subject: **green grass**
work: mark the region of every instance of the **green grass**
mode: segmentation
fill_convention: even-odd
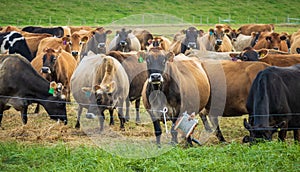
[[[135,171],[299,171],[300,167],[300,155],[299,157],[300,146],[296,144],[292,144],[275,142],[271,142],[252,146],[244,145],[237,143],[232,143],[228,145],[222,145],[198,147],[186,149],[176,147],[161,156],[145,159],[128,159],[112,155],[97,147],[85,146],[84,145],[74,148],[61,143],[54,146],[30,145],[13,142],[6,142],[0,144],[0,170],[3,171],[128,171],[126,172]]]
[[[1,26],[10,25],[24,26],[25,25],[89,25],[94,26],[107,24],[119,19],[133,15],[149,13],[153,14],[170,15],[186,22],[198,24],[202,21],[202,24],[213,24],[219,22],[219,18],[224,19],[232,18],[236,24],[247,23],[287,23],[287,17],[296,18],[300,18],[299,14],[299,9],[300,1],[294,1],[268,0],[264,1],[258,0],[242,0],[238,1],[234,0],[219,1],[203,0],[196,1],[188,0],[165,0],[161,1],[155,0],[148,1],[132,0],[121,1],[113,0],[88,0],[84,1],[78,0],[61,1],[57,0],[29,0],[25,1],[21,0],[13,0],[0,3]],[[174,20],[168,17],[161,22],[166,23]],[[143,19],[139,17],[133,21],[140,23]]]

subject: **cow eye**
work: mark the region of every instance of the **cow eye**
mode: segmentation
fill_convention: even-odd
[[[69,43],[70,47],[72,44],[71,40]]]

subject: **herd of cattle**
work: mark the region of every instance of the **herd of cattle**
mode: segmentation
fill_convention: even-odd
[[[159,144],[162,131],[160,124],[163,116],[162,109],[168,107],[167,117],[173,124],[171,129],[172,141],[177,142],[177,131],[173,128],[177,120],[185,111],[189,114],[194,112],[199,114],[206,130],[214,130],[220,142],[225,141],[219,126],[218,117],[228,117],[249,114],[249,119],[244,121],[244,125],[251,135],[244,137],[243,142],[253,142],[260,138],[271,140],[273,133],[279,131],[279,140],[285,140],[287,130],[294,130],[294,139],[300,142],[300,63],[300,30],[292,34],[275,32],[273,24],[253,24],[243,25],[237,29],[232,29],[229,25],[217,24],[206,32],[192,26],[177,33],[170,39],[163,36],[156,36],[145,29],[126,30],[125,28],[117,31],[113,39],[109,41],[108,35],[113,32],[102,27],[97,28],[87,27],[39,27],[31,26],[20,28],[12,26],[0,27],[0,44],[1,48],[0,63],[0,128],[4,111],[12,107],[21,112],[23,124],[27,124],[27,113],[28,105],[35,103],[42,105],[49,115],[51,119],[60,120],[67,124],[66,102],[71,101],[71,94],[79,106],[78,110],[76,128],[80,128],[80,118],[83,108],[87,108],[86,118],[93,118],[98,117],[100,122],[100,130],[104,130],[104,111],[109,109],[110,117],[110,124],[114,125],[113,111],[117,109],[121,130],[125,129],[124,125],[129,119],[129,106],[131,101],[135,101],[136,117],[136,123],[140,122],[139,108],[141,99],[153,122],[157,145]],[[192,139],[188,138],[190,145]]]

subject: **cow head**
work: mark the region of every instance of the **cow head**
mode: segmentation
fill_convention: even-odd
[[[173,61],[174,55],[172,52],[167,52],[163,50],[160,48],[151,48],[149,52],[145,53],[146,52],[139,52],[138,54],[139,58],[141,58],[145,60],[147,64],[148,77],[148,81],[153,87],[154,85],[154,89],[161,89],[161,87],[160,87],[164,80],[163,75],[164,72],[166,67],[166,64],[168,61],[171,62]]]
[[[118,34],[116,49],[117,51],[128,52],[130,51],[131,42],[129,36],[128,38],[129,33],[133,32],[131,30],[125,31],[125,29],[124,27],[121,31],[117,31],[117,36]]]
[[[46,47],[43,51],[45,54],[43,56],[43,66],[41,70],[42,74],[43,77],[50,81],[56,80],[55,79],[55,71],[54,67],[56,62],[57,57],[57,53],[59,53],[61,52],[61,48],[60,47],[59,51],[55,51],[54,49]]]
[[[223,42],[223,39],[226,33],[223,27],[223,25],[216,25],[214,29],[209,29],[209,38],[213,43],[215,51],[219,51],[219,49]],[[226,31],[228,31],[227,29]]]
[[[41,103],[45,108],[51,119],[55,120],[59,120],[63,121],[66,126],[67,122],[66,103],[66,98],[65,94],[63,94],[64,87],[63,86],[61,83],[57,83],[53,81],[53,82],[50,83],[48,92],[50,95],[46,101],[42,101]]]
[[[183,30],[183,32],[186,36],[184,40],[183,39],[183,44],[189,49],[199,49],[199,44],[197,40],[197,39],[202,32],[203,34],[203,31],[202,30],[198,30],[194,27],[190,27],[186,30]]]
[[[250,142],[250,143],[254,143],[260,140],[266,140],[271,141],[272,139],[272,135],[276,132],[280,131],[286,124],[285,120],[276,125],[267,127],[265,126],[257,125],[259,126],[250,126],[252,125],[248,123],[246,119],[244,119],[244,127],[249,131],[250,135],[251,136],[246,136],[243,138],[243,142],[245,143]]]
[[[246,47],[240,54],[232,53],[230,54],[231,58],[236,59],[238,59],[242,61],[257,61],[261,58],[265,57],[268,53],[268,50],[264,49],[257,51],[255,50],[251,47]]]
[[[82,38],[78,33],[74,32],[70,37],[70,39],[69,44],[72,56],[77,60],[79,55],[79,52],[81,52],[82,46],[84,43],[84,41],[82,41]]]
[[[262,32],[259,37],[256,44],[255,44],[253,48],[258,50],[259,49],[265,48],[269,49],[282,50],[287,51],[287,48],[285,47],[288,47],[286,40],[288,38],[284,35],[282,35],[278,33],[274,32]]]
[[[235,42],[236,41],[239,34],[235,29],[231,30],[228,30],[224,31],[228,34],[226,34],[232,42]]]
[[[89,118],[94,116],[95,109],[96,111],[97,107],[100,111],[104,109],[110,109],[114,108],[115,102],[114,103],[115,98],[113,97],[115,92],[116,92],[116,84],[112,77],[116,71],[113,60],[112,58],[104,58],[102,64],[99,68],[99,70],[96,75],[102,75],[103,77],[100,84],[95,84],[92,88],[90,87],[84,87],[83,86],[82,91],[84,91],[86,95],[89,95],[89,99],[92,104],[96,104],[97,105],[90,106],[87,115],[88,119]]]
[[[95,40],[94,39],[96,45],[99,50],[99,53],[104,54],[106,53],[107,37],[107,35],[112,33],[112,31],[111,30],[103,31],[105,30],[101,30],[93,32],[93,37]]]

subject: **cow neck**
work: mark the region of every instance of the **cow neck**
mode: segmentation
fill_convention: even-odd
[[[48,92],[50,87],[50,83],[45,79],[38,74],[36,75],[39,76],[35,78],[38,78],[36,82],[32,83],[30,89],[30,95],[28,96],[33,97],[39,99],[45,99],[49,97],[50,96],[51,96]],[[40,102],[40,100],[36,100],[39,102]]]

